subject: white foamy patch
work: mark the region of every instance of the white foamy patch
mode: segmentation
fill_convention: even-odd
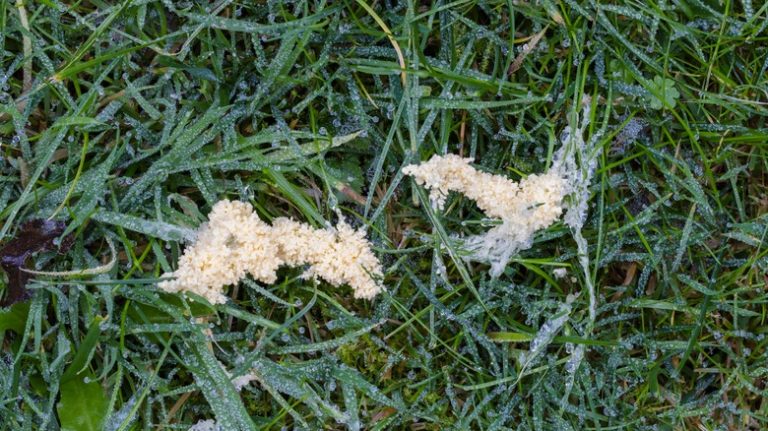
[[[223,431],[221,427],[217,424],[215,420],[209,419],[207,420],[200,420],[194,425],[187,430],[189,431]]]

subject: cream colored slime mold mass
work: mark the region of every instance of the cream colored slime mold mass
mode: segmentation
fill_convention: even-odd
[[[271,226],[260,219],[250,204],[238,201],[222,200],[215,204],[209,216],[209,221],[199,228],[196,241],[185,250],[179,261],[177,271],[164,275],[175,278],[159,283],[160,288],[169,292],[192,292],[215,304],[224,303],[227,297],[223,293],[224,287],[234,284],[247,275],[265,283],[274,283],[277,278],[277,269],[284,265],[293,266],[310,265],[303,277],[323,280],[336,286],[347,284],[353,289],[355,298],[371,299],[383,289],[378,281],[382,276],[381,264],[373,253],[363,231],[354,229],[341,219],[335,228],[320,229],[283,217],[275,219]]]

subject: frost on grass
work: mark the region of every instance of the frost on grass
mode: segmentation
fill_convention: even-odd
[[[210,419],[208,420],[201,420],[188,429],[188,431],[222,431],[222,428],[214,420]]]
[[[557,163],[560,171],[570,186],[570,191],[566,204],[567,211],[564,217],[564,222],[570,229],[577,246],[578,257],[584,276],[584,283],[589,296],[589,313],[590,329],[596,318],[597,303],[595,289],[591,275],[587,241],[584,237],[581,230],[587,218],[589,195],[589,187],[592,181],[602,149],[598,144],[604,130],[601,129],[590,137],[588,141],[583,140],[590,122],[591,104],[591,98],[583,96],[581,114],[575,109],[568,114],[568,125],[563,131],[560,137],[562,145],[556,156]]]
[[[196,241],[186,249],[179,261],[177,270],[164,276],[174,277],[159,284],[160,288],[169,292],[192,292],[215,304],[226,302],[223,288],[236,283],[247,275],[265,283],[274,283],[277,278],[277,269],[284,265],[295,266],[310,265],[303,277],[323,280],[336,286],[347,284],[353,289],[355,298],[372,298],[383,289],[377,279],[382,276],[381,264],[373,253],[363,231],[354,229],[341,219],[335,228],[320,229],[286,218],[276,218],[271,226],[260,219],[249,203],[224,200],[214,205],[208,222],[199,229]]]

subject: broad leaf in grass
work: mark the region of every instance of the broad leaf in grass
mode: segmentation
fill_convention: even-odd
[[[14,304],[10,307],[4,309],[0,309],[0,334],[7,330],[11,330],[19,334],[22,334],[24,330],[30,306],[29,302],[22,302]]]
[[[675,82],[672,80],[658,76],[655,76],[652,81],[648,81],[647,84],[651,93],[647,98],[650,104],[651,108],[658,110],[665,107],[672,109],[676,106],[676,102],[680,95],[679,91],[674,87]]]
[[[85,377],[74,378],[62,384],[60,391],[61,398],[57,406],[58,414],[62,431],[96,431],[101,430],[101,425],[107,413],[109,401],[99,383],[94,380],[92,373],[85,373]]]

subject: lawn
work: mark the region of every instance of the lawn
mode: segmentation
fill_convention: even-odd
[[[764,430],[768,421],[768,2],[745,0],[506,0],[414,0],[116,1],[7,0],[0,3],[0,391],[0,430],[99,430]],[[267,225],[289,218],[321,233],[344,222],[363,232],[381,266],[378,296],[355,299],[351,285],[304,277],[307,261],[282,266],[270,282],[249,275],[224,288],[221,304],[196,294],[169,293],[161,289],[218,201],[246,201]],[[446,154],[472,158],[471,169],[522,185],[568,159],[568,192],[560,204],[565,212],[516,244],[504,259],[480,259],[466,244],[504,230],[499,218],[466,192],[437,195],[405,169]]]

